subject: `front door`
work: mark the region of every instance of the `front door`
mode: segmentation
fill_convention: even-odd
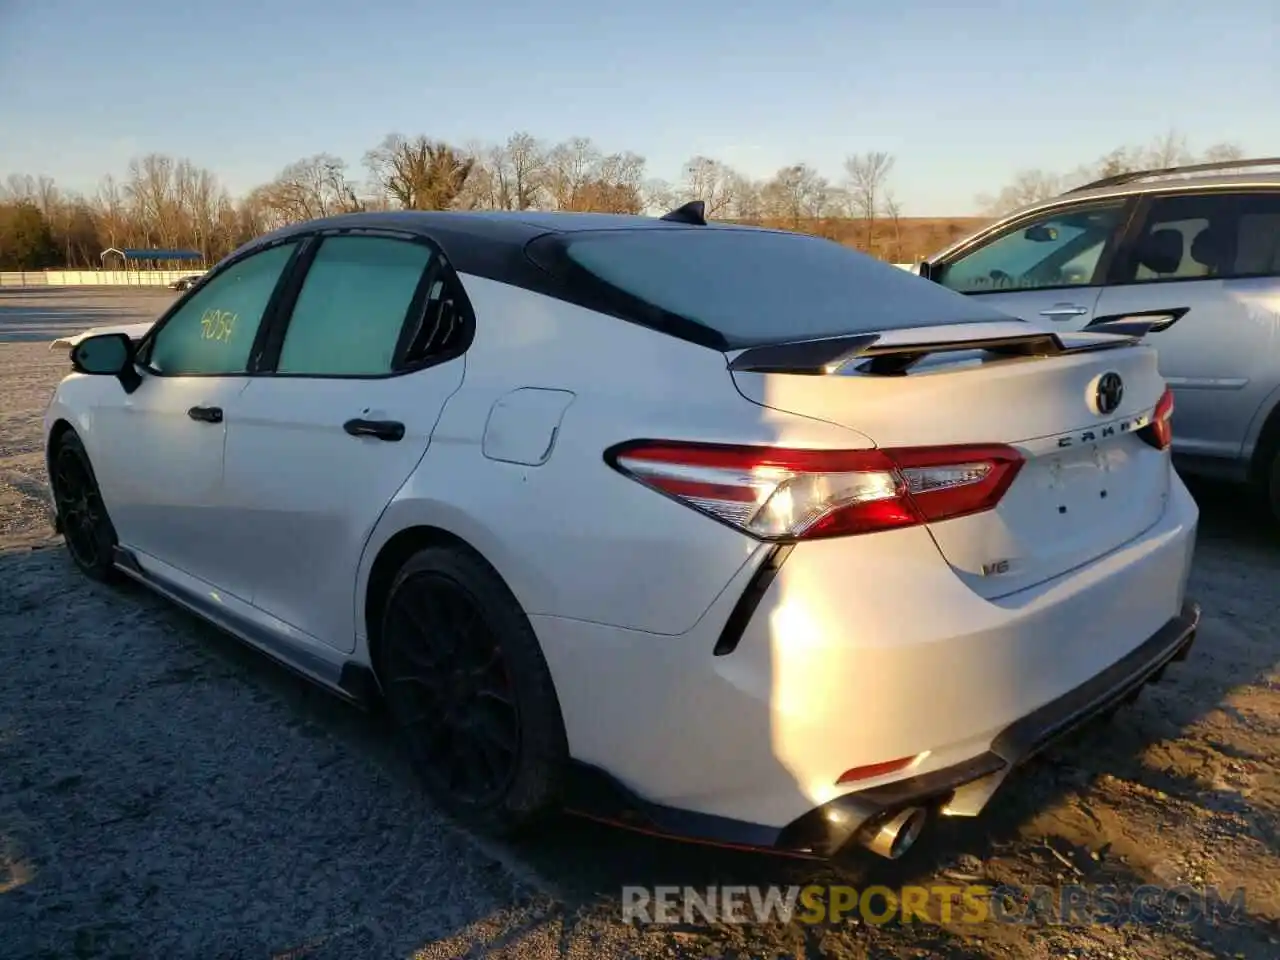
[[[138,362],[142,383],[131,395],[106,380],[103,403],[94,410],[94,437],[103,454],[93,461],[121,544],[136,551],[145,569],[154,559],[228,591],[236,562],[224,533],[222,487],[226,427],[249,382],[248,365],[258,328],[293,252],[293,245],[284,243],[229,265],[160,322],[141,345]]]
[[[1050,329],[1078,330],[1092,321],[1107,263],[1123,229],[1127,205],[1124,199],[1096,202],[1077,202],[1019,220],[992,233],[930,265],[930,278],[951,290],[977,297],[997,310]]]
[[[229,422],[226,461],[226,491],[232,513],[229,531],[239,545],[240,573],[256,607],[311,637],[344,651],[353,650],[356,632],[354,595],[359,558],[378,518],[423,457],[445,403],[461,384],[465,365],[459,349],[472,317],[455,279],[435,247],[402,239],[367,235],[324,237],[306,274],[275,356],[264,360],[275,374],[255,378],[241,397],[236,417]]]

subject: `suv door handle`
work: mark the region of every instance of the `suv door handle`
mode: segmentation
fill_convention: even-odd
[[[1057,320],[1067,319],[1084,315],[1088,312],[1087,308],[1076,305],[1068,304],[1059,304],[1045,310],[1040,311],[1041,316]]]
[[[399,441],[405,436],[405,425],[397,421],[356,419],[346,421],[343,426],[344,431],[350,435],[357,437],[372,437],[391,442]]]
[[[223,411],[220,407],[194,406],[187,411],[188,415],[192,420],[216,424],[223,422]]]

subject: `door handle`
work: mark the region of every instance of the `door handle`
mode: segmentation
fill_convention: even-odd
[[[223,411],[220,407],[200,406],[193,406],[187,411],[188,415],[192,420],[216,424],[223,422]]]
[[[357,418],[346,421],[343,426],[344,431],[350,435],[357,437],[372,437],[383,440],[393,442],[401,440],[405,434],[405,427],[403,423],[397,421],[377,420],[369,420]]]
[[[1039,312],[1041,316],[1056,320],[1063,320],[1084,315],[1088,312],[1087,308],[1075,305],[1067,304],[1060,304]]]

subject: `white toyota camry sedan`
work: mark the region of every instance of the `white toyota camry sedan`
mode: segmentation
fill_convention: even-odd
[[[299,224],[262,237],[225,259],[139,338],[113,332],[80,339],[44,420],[55,521],[76,564],[91,577],[130,576],[349,700],[386,707],[430,793],[453,815],[508,834],[565,810],[655,834],[823,858],[857,845],[896,858],[933,815],[976,815],[1013,767],[1061,734],[1125,701],[1190,649],[1200,612],[1185,596],[1199,512],[1170,465],[1172,403],[1139,319],[1076,335],[1048,332],[822,238],[706,222],[695,203],[661,218],[539,213],[366,212]]]

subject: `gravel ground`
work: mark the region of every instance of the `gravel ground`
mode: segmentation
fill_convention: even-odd
[[[1201,639],[1191,657],[1107,725],[1089,729],[1021,772],[979,821],[945,821],[900,863],[863,856],[827,867],[659,842],[569,821],[516,848],[481,840],[449,824],[424,801],[377,719],[347,708],[137,587],[101,587],[76,574],[45,524],[39,417],[67,362],[47,345],[58,334],[154,316],[173,295],[162,291],[0,291],[0,957],[582,957],[1020,957],[1280,957],[1280,641],[1276,641],[1280,540],[1235,491],[1195,487],[1204,512],[1192,590],[1206,610]],[[625,884],[955,883],[957,877],[1012,884],[1110,883],[1126,891],[1143,884],[1207,883],[1247,888],[1246,909],[1230,924],[1176,921],[1108,926],[926,924],[638,928],[620,922],[619,895]]]

